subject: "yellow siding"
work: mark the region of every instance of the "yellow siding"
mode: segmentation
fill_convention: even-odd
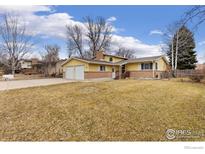
[[[80,61],[80,60],[73,59],[67,63],[63,66],[63,71],[65,71],[65,69],[69,66],[73,66],[84,65],[85,71],[89,71],[89,68],[88,63]]]
[[[110,58],[111,57],[112,57],[113,61],[114,62],[118,62],[123,60],[125,59],[116,57],[105,55],[104,58],[104,60],[109,62]]]
[[[126,71],[134,71],[141,70],[141,63],[129,63],[131,64],[126,64]],[[163,71],[167,70],[167,65],[163,58],[161,58],[155,62],[158,64],[158,69],[159,71]],[[155,64],[153,64],[153,68],[155,69]]]
[[[100,64],[89,64],[89,71],[92,71],[90,72],[94,71],[95,72],[100,70]],[[106,67],[105,65],[105,71],[107,72],[111,72],[112,70],[112,66],[107,65]]]
[[[157,61],[158,65],[158,69],[159,71],[163,71],[167,70],[167,65],[163,58],[161,58]]]
[[[141,64],[139,63],[130,63],[125,65],[126,71],[134,71],[141,70]]]
[[[114,66],[115,73],[117,70],[119,73],[119,66]]]
[[[83,65],[85,67],[85,71],[89,71],[93,72],[92,71],[94,72],[99,71],[100,67],[100,64],[89,64],[85,62],[79,61],[81,60],[72,59],[72,60],[68,62],[68,63],[63,66],[63,70],[65,73],[66,68],[70,66],[76,66]],[[111,72],[112,70],[112,66],[108,65],[105,66],[105,71],[107,72]]]
[[[63,70],[65,73],[65,69],[69,66],[71,66],[84,65],[85,69],[85,71],[89,71],[94,72],[99,71],[100,65],[101,64],[89,64],[85,62],[79,61],[81,60],[72,59],[72,60],[68,62],[68,63],[63,66]],[[125,67],[126,71],[134,71],[141,70],[141,63],[128,63],[130,64],[126,64]],[[163,71],[167,70],[167,65],[163,58],[161,58],[157,61],[158,65],[158,69],[159,71]],[[115,69],[115,71],[119,71],[119,66],[115,66],[106,65],[105,67],[106,72],[112,72],[112,68],[114,67]],[[153,66],[155,70],[155,65],[153,65]],[[116,60],[114,56],[113,61],[114,59]]]

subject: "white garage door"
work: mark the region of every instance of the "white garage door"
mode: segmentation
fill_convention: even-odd
[[[84,66],[79,66],[75,67],[75,79],[78,80],[84,80]]]
[[[66,77],[65,75],[66,79],[75,80],[84,80],[84,66],[75,66],[71,67],[68,67],[66,70]]]
[[[74,78],[74,67],[68,67],[66,70],[66,79],[70,79],[73,80]]]

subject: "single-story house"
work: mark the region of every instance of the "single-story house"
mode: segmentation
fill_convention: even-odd
[[[114,78],[112,79],[121,78],[160,78],[162,72],[164,72],[168,70],[169,69],[169,65],[167,60],[166,59],[164,55],[158,56],[148,57],[132,59],[128,59],[123,57],[107,54],[101,51],[97,51],[95,59],[86,59],[76,58],[74,57],[67,60],[62,64],[63,70],[63,77],[67,79],[82,80],[86,79],[105,78]]]

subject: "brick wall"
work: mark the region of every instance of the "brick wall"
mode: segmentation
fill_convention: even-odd
[[[99,78],[112,78],[112,72],[86,72],[84,73],[85,79]]]
[[[126,74],[129,74],[127,76],[131,78],[153,78],[153,71],[151,70],[144,70],[142,71],[130,71]],[[162,71],[155,71],[154,74],[155,79],[156,78],[160,78],[161,76]]]

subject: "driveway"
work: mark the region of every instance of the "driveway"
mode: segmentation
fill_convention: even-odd
[[[60,84],[62,83],[75,82],[71,80],[67,80],[59,78],[54,78],[56,79],[41,79],[25,80],[9,81],[0,81],[0,91],[14,89],[24,88],[31,87],[44,86],[49,85]]]

